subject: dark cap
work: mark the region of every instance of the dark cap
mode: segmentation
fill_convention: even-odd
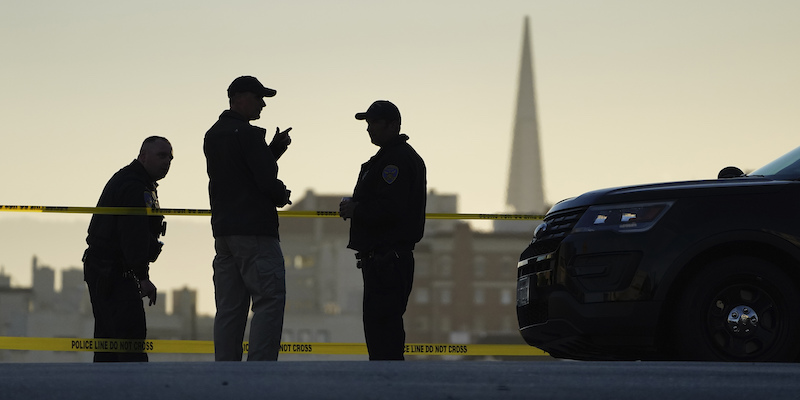
[[[357,113],[354,117],[358,120],[372,119],[374,120],[401,121],[401,116],[399,110],[393,103],[385,100],[378,100],[371,105],[366,112]]]
[[[255,77],[249,76],[240,76],[231,83],[228,89],[228,97],[231,98],[235,93],[250,92],[263,97],[272,97],[276,95],[276,90],[264,87]]]

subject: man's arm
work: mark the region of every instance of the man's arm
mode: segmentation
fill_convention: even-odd
[[[251,127],[255,130],[244,132],[237,136],[239,138],[244,160],[251,172],[258,188],[263,192],[267,193],[269,197],[276,206],[281,207],[289,203],[289,192],[281,180],[277,179],[278,166],[271,150],[265,141],[265,131],[257,127]]]

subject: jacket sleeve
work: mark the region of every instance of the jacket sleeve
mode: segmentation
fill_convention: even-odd
[[[259,190],[267,194],[273,204],[280,207],[286,204],[286,188],[282,181],[277,178],[278,168],[275,156],[265,141],[266,130],[256,127],[251,127],[238,135],[242,149],[245,163],[253,175],[253,178]]]

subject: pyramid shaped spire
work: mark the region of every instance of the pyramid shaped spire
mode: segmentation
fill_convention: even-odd
[[[534,85],[533,61],[529,25],[529,19],[526,15],[524,22],[522,53],[519,75],[519,82],[516,113],[514,126],[506,204],[512,211],[520,213],[545,213],[545,209],[541,158],[538,130],[538,123]]]

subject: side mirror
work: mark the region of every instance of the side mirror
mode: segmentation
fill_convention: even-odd
[[[718,175],[718,179],[721,179],[739,177],[744,176],[744,174],[742,170],[736,167],[732,166],[729,166],[724,168],[720,171]]]

